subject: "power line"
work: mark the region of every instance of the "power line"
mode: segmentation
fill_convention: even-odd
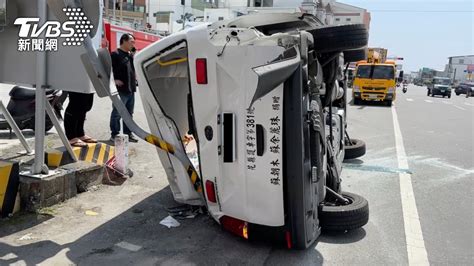
[[[380,12],[399,13],[474,13],[474,10],[370,10],[370,9],[367,11],[372,12]]]

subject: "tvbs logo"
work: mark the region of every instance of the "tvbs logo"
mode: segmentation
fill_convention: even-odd
[[[64,38],[62,45],[65,46],[77,46],[81,45],[87,36],[92,31],[93,26],[84,13],[81,8],[62,8],[68,18],[68,20],[63,23],[56,21],[46,21],[43,25],[39,26],[40,18],[17,18],[13,24],[20,26],[18,44],[18,51],[57,51],[58,47],[58,38]],[[44,33],[44,38],[40,37]]]

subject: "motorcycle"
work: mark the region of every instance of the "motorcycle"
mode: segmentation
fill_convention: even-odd
[[[9,94],[10,99],[6,108],[13,118],[20,130],[27,129],[35,130],[35,89],[28,88],[20,86],[14,86]],[[63,94],[61,90],[51,89],[46,89],[46,98],[52,107],[58,119],[62,121],[61,109],[62,111],[62,105],[68,94]],[[0,114],[0,130],[11,130],[11,128],[3,114]],[[45,124],[45,132],[52,130],[53,124],[48,115],[46,115]]]
[[[407,91],[407,86],[408,88],[407,84],[403,84],[403,90],[402,88],[403,93],[406,93]]]

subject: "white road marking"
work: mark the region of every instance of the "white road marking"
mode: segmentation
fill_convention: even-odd
[[[406,239],[409,265],[429,265],[427,253],[425,246],[420,222],[417,209],[412,183],[411,174],[407,173],[399,173],[400,183],[400,190],[404,223],[405,235]],[[392,107],[392,112],[394,128],[398,166],[400,168],[405,169],[409,169],[407,157],[404,146],[401,131],[398,120],[396,109]]]
[[[411,102],[415,101],[413,99],[409,98],[408,98],[406,100]]]
[[[428,103],[433,103],[433,101],[429,100],[423,100]]]
[[[455,105],[453,106],[456,108],[462,110],[467,110],[459,106]]]
[[[467,103],[465,102],[464,104],[468,106],[474,106],[473,104]]]
[[[445,104],[451,105],[452,103],[453,102],[445,101],[441,101]]]

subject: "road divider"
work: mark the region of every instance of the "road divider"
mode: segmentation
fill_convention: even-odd
[[[19,201],[19,197],[18,193],[19,189],[19,162],[0,161],[0,214],[2,218],[7,217],[16,212],[20,210]]]
[[[73,147],[73,151],[78,159],[84,161],[95,163],[99,165],[103,165],[110,159],[114,156],[115,150],[113,146],[108,145],[104,143],[88,143],[88,145],[84,147]],[[65,147],[60,147],[53,149],[49,149],[45,151],[45,163],[50,167],[57,167],[74,162],[68,153]]]

